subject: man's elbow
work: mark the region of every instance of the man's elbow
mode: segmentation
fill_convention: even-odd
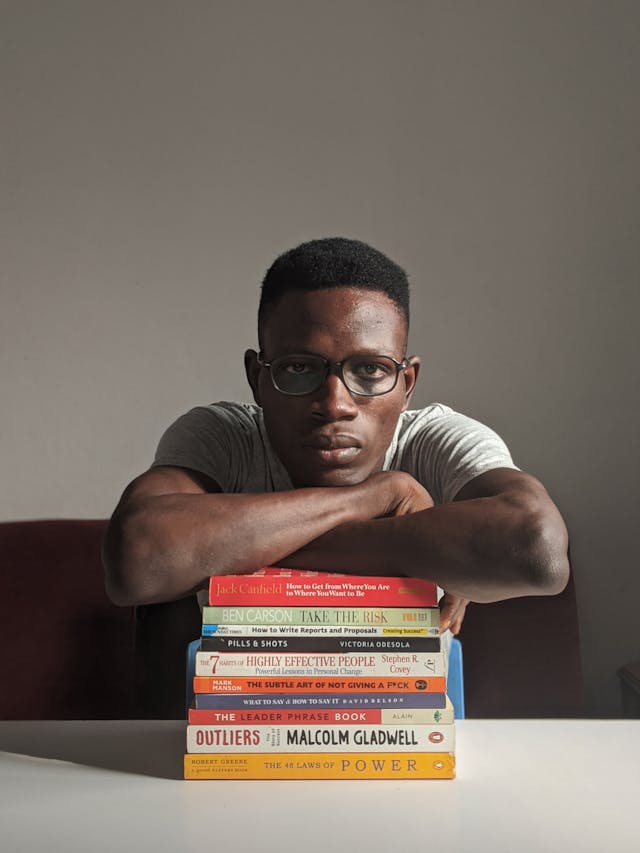
[[[135,585],[128,582],[124,573],[111,568],[105,563],[105,589],[107,596],[114,605],[121,607],[131,607],[140,605],[144,603],[144,596],[141,596]]]
[[[149,581],[141,567],[149,566],[148,557],[144,552],[144,541],[130,530],[131,518],[114,517],[109,524],[102,546],[102,556],[106,594],[113,604],[124,607],[146,604],[153,596],[149,588]]]
[[[568,535],[563,520],[559,518],[534,520],[528,532],[527,565],[528,580],[532,588],[532,595],[557,595],[566,588],[570,575],[570,566],[568,552]]]

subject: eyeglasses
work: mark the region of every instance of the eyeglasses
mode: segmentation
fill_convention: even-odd
[[[265,362],[259,355],[258,362],[270,371],[272,383],[277,390],[288,395],[299,396],[315,392],[322,386],[333,368],[350,393],[364,396],[377,396],[388,393],[394,389],[397,383],[399,373],[410,365],[405,358],[401,363],[388,356],[364,354],[353,355],[340,362],[332,362],[318,355],[306,354],[291,354],[279,357],[270,362]]]

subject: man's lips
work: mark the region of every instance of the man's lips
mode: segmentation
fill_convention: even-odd
[[[308,436],[303,440],[302,445],[306,451],[311,451],[316,458],[322,462],[330,465],[347,464],[361,452],[362,448],[361,442],[355,437],[347,434],[326,435],[326,434],[317,433]]]
[[[353,436],[346,434],[339,434],[331,435],[319,433],[315,433],[306,437],[303,441],[303,445],[314,449],[327,450],[341,449],[354,447],[360,448],[360,441]]]

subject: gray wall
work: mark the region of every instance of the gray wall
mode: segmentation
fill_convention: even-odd
[[[397,258],[412,274],[414,305],[412,347],[425,361],[416,403],[439,399],[489,423],[505,436],[519,465],[542,477],[570,524],[591,712],[597,716],[620,713],[616,667],[640,655],[637,609],[640,593],[634,533],[638,485],[638,200],[640,3],[615,0],[596,2],[281,2],[3,2],[0,53],[5,86],[2,109],[2,307],[0,312],[1,460],[0,519],[107,516],[127,481],[147,467],[162,428],[190,405],[222,398],[245,398],[242,350],[254,344],[257,285],[274,255],[306,238],[338,234],[366,239]]]

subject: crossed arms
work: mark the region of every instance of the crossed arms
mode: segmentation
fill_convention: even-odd
[[[556,594],[565,587],[569,576],[567,528],[541,482],[522,472],[504,468],[483,473],[462,488],[452,503],[435,506],[428,492],[408,473],[379,472],[358,485],[299,489],[265,494],[225,494],[213,481],[196,472],[170,467],[157,467],[143,474],[128,486],[110,521],[104,545],[107,593],[119,605],[136,605],[178,599],[204,587],[211,574],[246,573],[271,564],[318,570],[374,575],[403,573],[437,582],[447,593],[441,616],[441,628],[459,629],[467,601],[490,602],[519,596]]]

